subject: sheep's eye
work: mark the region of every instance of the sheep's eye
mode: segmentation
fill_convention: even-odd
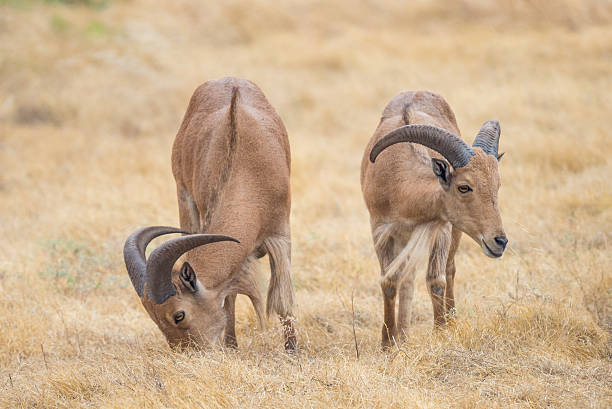
[[[471,187],[467,185],[462,185],[458,187],[458,191],[463,194],[467,193],[471,191],[472,191]]]
[[[182,321],[185,317],[185,313],[182,311],[178,311],[180,312],[175,313],[174,318],[174,322],[177,324]]]

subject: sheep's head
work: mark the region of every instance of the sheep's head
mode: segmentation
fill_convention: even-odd
[[[479,244],[488,257],[501,257],[505,249],[507,242],[498,205],[498,192],[500,185],[500,177],[498,163],[502,155],[498,155],[500,128],[497,121],[488,121],[482,127],[471,148],[459,137],[445,130],[430,125],[406,125],[387,134],[376,143],[370,154],[370,159],[373,163],[377,156],[386,148],[396,143],[403,142],[419,143],[440,153],[445,159],[432,158],[432,168],[442,188],[442,197],[443,216],[457,228],[467,234]]]
[[[180,269],[173,269],[174,264],[182,254],[198,246],[221,241],[239,241],[227,236],[203,234],[195,234],[184,236],[166,241],[151,253],[148,260],[144,260],[146,247],[152,239],[163,234],[176,233],[188,233],[172,227],[153,226],[140,229],[132,234],[127,240],[124,247],[124,258],[131,281],[146,310],[165,336],[170,346],[180,348],[188,345],[203,346],[219,343],[227,320],[223,305],[226,296],[224,292],[204,288],[191,265],[185,261]]]
[[[485,153],[480,149],[475,149],[475,154],[466,166],[452,170],[446,161],[439,159],[432,159],[433,169],[443,189],[443,197],[442,203],[446,218],[460,230],[467,234],[481,246],[485,254],[490,257],[499,257],[503,254],[507,241],[504,231],[498,205],[498,192],[500,185],[500,178],[497,159]]]

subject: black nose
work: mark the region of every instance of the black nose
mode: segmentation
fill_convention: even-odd
[[[495,243],[503,249],[506,247],[508,240],[505,236],[499,236],[494,238]]]

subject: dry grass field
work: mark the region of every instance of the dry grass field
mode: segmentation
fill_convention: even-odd
[[[609,124],[612,117],[612,3],[608,0],[504,0],[496,3],[476,0],[403,2],[290,0],[281,2],[106,0],[0,0],[0,407],[207,408],[250,407],[283,408],[458,408],[505,407],[608,408],[612,406],[612,143]],[[169,150],[192,92],[204,80],[231,75],[256,81],[285,122],[292,147],[292,241],[300,351],[294,356],[285,354],[276,318],[261,331],[247,299],[238,297],[238,350],[173,352],[141,306],[123,265],[122,248],[125,237],[140,225],[179,224]],[[406,89],[428,89],[442,94],[454,109],[465,139],[470,142],[483,121],[497,118],[502,125],[500,205],[510,243],[503,259],[488,259],[474,242],[464,236],[457,260],[457,323],[443,331],[432,332],[432,312],[423,272],[418,274],[411,334],[405,344],[385,353],[380,348],[382,301],[368,219],[359,184],[359,168],[363,150],[389,98]],[[262,259],[262,281],[269,271]],[[353,323],[359,352],[356,357]]]

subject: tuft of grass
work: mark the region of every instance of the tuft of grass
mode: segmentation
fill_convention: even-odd
[[[51,4],[61,4],[71,6],[85,6],[95,8],[106,8],[109,4],[109,0],[40,0],[43,2]]]
[[[26,125],[38,125],[45,124],[58,125],[62,122],[56,112],[49,106],[42,104],[31,105],[29,104],[23,104],[18,107],[14,115],[14,120],[17,124]]]
[[[38,4],[61,5],[70,6],[82,6],[91,8],[100,9],[108,7],[110,2],[109,0],[0,0],[0,5],[7,5],[16,8],[28,8],[34,6]]]
[[[57,291],[66,294],[84,294],[99,289],[113,287],[125,280],[119,279],[113,274],[108,274],[115,266],[104,252],[94,253],[88,242],[71,239],[52,239],[44,241],[43,248],[47,250],[48,261],[38,275],[42,278],[49,280]]]
[[[71,26],[71,23],[67,20],[61,16],[57,15],[53,15],[50,21],[50,24],[53,30],[59,33],[64,33],[68,31]]]
[[[85,34],[93,38],[100,37],[104,37],[108,36],[112,34],[112,29],[102,22],[97,20],[93,20],[87,24],[84,30]]]

